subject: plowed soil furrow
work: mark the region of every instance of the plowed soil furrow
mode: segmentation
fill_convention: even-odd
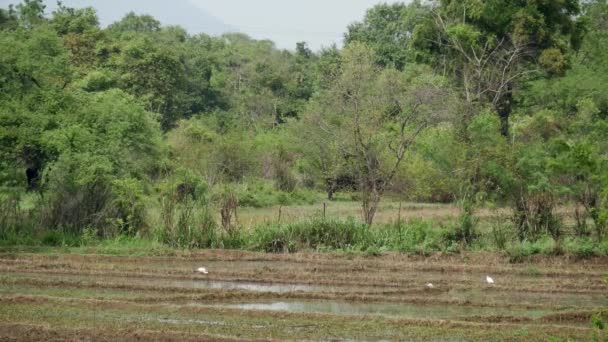
[[[253,340],[258,339],[295,340],[469,340],[473,341],[504,340],[544,341],[551,337],[568,340],[587,340],[599,334],[590,325],[591,316],[599,313],[608,317],[608,288],[603,276],[608,272],[608,260],[600,258],[584,261],[561,258],[537,258],[523,264],[511,264],[502,256],[491,254],[439,255],[427,258],[394,254],[371,258],[357,256],[319,253],[284,255],[223,251],[201,251],[158,257],[132,257],[81,255],[0,254],[0,340],[71,340],[97,336],[96,340]],[[203,266],[210,270],[208,275],[199,274],[196,269]],[[494,284],[485,283],[486,274],[496,279]]]

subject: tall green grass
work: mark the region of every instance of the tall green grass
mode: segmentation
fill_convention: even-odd
[[[285,224],[276,223],[260,225],[253,230],[249,237],[245,240],[249,242],[249,248],[256,250],[275,253],[280,252],[295,252],[304,250],[327,249],[339,250],[344,249],[348,249],[373,244],[373,234],[370,228],[366,225],[357,222],[351,219],[343,221],[339,220],[333,220],[313,219],[311,220]]]
[[[342,220],[317,218],[291,223],[264,223],[249,229],[238,229],[228,232],[211,222],[208,215],[188,215],[188,220],[178,220],[183,215],[179,212],[177,224],[167,231],[158,227],[146,236],[119,235],[111,238],[101,238],[97,231],[89,228],[78,235],[69,230],[24,230],[3,235],[0,239],[0,247],[4,250],[21,246],[44,248],[61,248],[68,251],[108,254],[144,254],[148,255],[167,254],[177,249],[188,249],[209,248],[246,250],[273,253],[294,253],[304,251],[337,251],[361,253],[376,255],[390,251],[426,255],[437,252],[451,253],[469,249],[503,252],[513,262],[521,262],[536,255],[555,255],[566,254],[581,258],[608,255],[608,240],[598,244],[594,239],[569,236],[557,242],[547,235],[535,241],[518,241],[514,236],[502,235],[496,237],[496,231],[486,232],[487,236],[478,239],[473,246],[458,238],[458,234],[454,234],[455,225],[445,227],[431,220],[414,220],[370,227],[353,219]]]
[[[434,221],[415,220],[404,222],[383,225],[369,226],[358,222],[353,219],[339,220],[312,219],[305,221],[283,224],[275,223],[261,225],[257,227],[243,240],[248,241],[248,248],[253,250],[276,253],[281,252],[296,252],[306,250],[343,250],[371,252],[375,253],[383,251],[395,251],[422,254],[427,254],[437,251],[453,251],[453,241],[449,239],[445,229],[440,227]]]
[[[315,204],[323,199],[322,195],[312,190],[298,188],[291,191],[282,191],[278,190],[271,183],[258,181],[234,185],[234,190],[239,200],[239,204],[241,207],[264,208],[276,205],[294,205]]]

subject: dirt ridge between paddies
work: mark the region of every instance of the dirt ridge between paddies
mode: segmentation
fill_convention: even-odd
[[[104,309],[120,309],[135,308],[151,311],[170,308],[174,312],[193,314],[216,312],[254,317],[259,315],[259,311],[244,311],[232,308],[225,308],[214,306],[186,306],[159,304],[149,304],[135,303],[118,300],[82,299],[70,298],[58,298],[42,296],[17,296],[6,298],[0,298],[0,302],[4,305],[16,305],[20,304],[33,305],[50,304],[65,307],[80,307],[85,306],[89,308]],[[493,316],[487,317],[477,316],[455,319],[417,319],[388,316],[382,318],[401,325],[422,326],[439,326],[468,327],[486,327],[490,328],[505,327],[520,327],[541,325],[559,329],[570,329],[582,331],[589,331],[590,327],[582,326],[555,324],[564,322],[559,320],[559,316],[549,315],[545,318],[544,316],[537,319],[521,319],[511,316]],[[364,320],[371,315],[351,315],[345,316],[323,313],[303,313],[263,311],[264,315],[275,317],[289,317],[296,318],[300,317],[320,319],[324,317],[332,317],[347,320]],[[591,316],[592,312],[572,312],[563,317],[575,317],[579,319],[587,315]]]

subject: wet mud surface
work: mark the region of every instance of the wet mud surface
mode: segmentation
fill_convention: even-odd
[[[0,254],[0,340],[73,340],[80,335],[84,341],[96,329],[100,330],[100,340],[129,340],[138,336],[143,340],[188,340],[197,338],[224,340],[286,339],[339,340],[546,340],[550,336],[564,340],[587,340],[597,333],[590,324],[590,317],[608,307],[608,288],[603,276],[608,272],[608,259],[596,259],[584,261],[563,258],[540,258],[524,264],[510,264],[500,256],[488,253],[424,258],[393,254],[372,258],[348,255],[320,254],[274,255],[254,253],[219,251],[205,251],[166,257],[128,257],[85,255]],[[210,270],[206,275],[196,271],[199,266]],[[486,275],[494,277],[495,284],[485,282]]]

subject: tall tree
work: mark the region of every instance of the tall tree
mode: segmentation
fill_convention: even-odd
[[[120,33],[128,32],[147,33],[151,33],[160,31],[161,27],[161,23],[153,17],[148,15],[138,15],[133,12],[130,12],[118,22],[114,23],[108,27],[109,31]]]
[[[189,111],[186,90],[187,85],[184,61],[179,46],[175,45],[171,48],[155,42],[152,37],[144,36],[137,36],[127,41],[116,58],[111,60],[110,66],[121,74],[119,81],[120,87],[131,94],[140,98],[146,105],[148,110],[159,114],[162,127],[165,131],[174,126],[177,120],[187,115]]]
[[[362,44],[353,43],[342,52],[342,69],[334,82],[334,86],[318,98],[308,114],[318,128],[331,133],[340,154],[356,176],[361,194],[364,221],[368,224],[372,224],[381,198],[394,178],[409,149],[413,146],[419,134],[427,127],[440,117],[447,105],[447,96],[441,79],[436,77],[426,68],[413,67],[403,72],[392,69],[381,70],[375,65],[376,57],[372,49]]]
[[[44,0],[25,0],[16,6],[16,11],[18,15],[19,20],[22,26],[26,28],[31,28],[40,23],[44,21],[44,12],[46,8],[46,5],[44,5]]]
[[[437,69],[453,75],[463,90],[466,100],[472,104],[491,104],[501,120],[501,133],[508,136],[509,120],[513,106],[513,92],[522,80],[544,72],[550,75],[562,74],[568,66],[567,55],[570,49],[579,47],[582,27],[575,18],[580,13],[579,0],[544,1],[516,0],[518,1],[437,0],[433,2],[431,17],[426,23],[427,27],[420,27],[416,39],[419,48],[427,50],[434,58]]]
[[[407,63],[416,63],[416,55],[414,50],[409,47],[416,28],[424,19],[428,15],[429,7],[422,4],[420,0],[416,0],[408,4],[401,3],[389,4],[386,3],[380,4],[368,10],[362,22],[357,22],[350,25],[345,36],[346,43],[357,42],[365,43],[376,51],[377,61],[381,66],[393,67],[402,70]]]
[[[72,64],[82,69],[89,69],[93,67],[98,60],[97,51],[97,43],[102,39],[103,34],[99,26],[99,21],[95,9],[91,8],[83,8],[79,9],[68,7],[59,2],[59,6],[52,14],[50,21],[51,26],[63,37],[64,44],[70,51]]]

